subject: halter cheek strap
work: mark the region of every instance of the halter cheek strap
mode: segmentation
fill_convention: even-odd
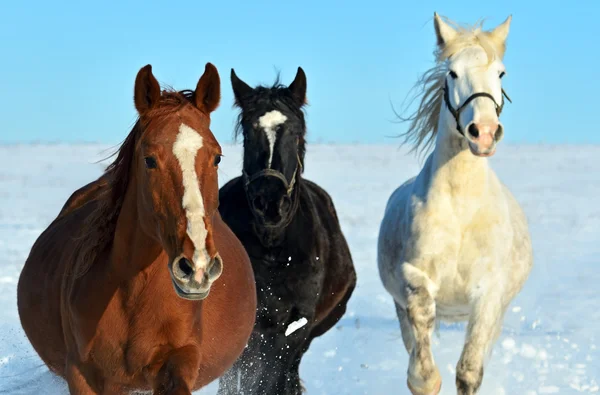
[[[444,100],[448,109],[456,120],[456,127],[459,133],[464,136],[464,131],[460,125],[459,118],[461,113],[466,107],[470,102],[479,97],[485,97],[490,99],[494,102],[496,109],[497,116],[499,117],[502,111],[504,104],[504,99],[500,105],[496,101],[492,95],[486,92],[478,92],[473,94],[467,98],[465,102],[456,109],[450,104],[448,81],[446,78],[444,89],[443,87],[444,95]],[[511,99],[502,88],[502,96],[512,103]]]

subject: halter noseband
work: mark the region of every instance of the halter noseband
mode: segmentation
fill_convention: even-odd
[[[244,188],[247,196],[248,194],[248,188],[251,183],[262,177],[274,177],[282,181],[286,190],[287,197],[291,196],[296,180],[296,176],[299,168],[303,168],[298,154],[298,152],[296,156],[297,160],[296,166],[291,179],[288,183],[288,181],[283,173],[279,171],[273,169],[267,168],[257,172],[249,176],[244,169],[243,171],[242,169],[244,181]]]
[[[248,191],[249,184],[262,177],[274,177],[282,181],[286,190],[286,194],[290,199],[294,189],[298,169],[303,167],[298,154],[296,152],[297,163],[290,182],[288,182],[285,176],[282,172],[268,168],[255,173],[250,176],[243,170],[244,189],[247,200],[252,208],[252,203]],[[287,219],[281,223],[275,225],[263,224],[260,226],[270,229],[286,227],[290,224],[293,218],[293,214],[289,214]],[[292,213],[295,212],[298,206],[298,199],[293,199]],[[255,218],[260,218],[254,210],[250,210]]]
[[[448,109],[455,119],[457,125],[456,127],[459,133],[464,136],[464,131],[463,131],[459,121],[460,114],[466,107],[470,102],[479,97],[486,97],[490,99],[494,102],[496,109],[497,116],[499,117],[502,111],[504,104],[504,96],[509,102],[513,103],[509,97],[502,88],[502,93],[503,99],[501,104],[499,105],[496,101],[492,95],[486,92],[478,92],[473,94],[467,98],[465,102],[456,109],[451,105],[449,96],[448,79],[445,80],[445,85],[443,89],[444,93],[444,100],[446,104]]]

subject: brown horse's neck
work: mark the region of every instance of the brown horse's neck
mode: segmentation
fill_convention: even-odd
[[[141,225],[140,216],[138,211],[136,183],[135,177],[131,178],[124,199],[123,204],[118,217],[111,249],[109,256],[109,264],[111,275],[121,280],[128,280],[134,277],[157,259],[163,251],[162,247],[157,240],[145,232]]]
[[[144,231],[140,224],[140,218],[136,203],[137,197],[136,184],[135,180],[130,180],[117,220],[112,241],[107,250],[100,252],[90,270],[77,281],[71,284],[70,298],[75,316],[74,320],[76,326],[73,330],[79,333],[77,344],[81,358],[87,358],[92,346],[92,341],[97,332],[99,322],[106,314],[109,304],[115,297],[120,298],[122,303],[130,304],[135,303],[145,288],[145,282],[152,278],[146,274],[153,272],[153,264],[160,263],[163,251],[159,243]]]

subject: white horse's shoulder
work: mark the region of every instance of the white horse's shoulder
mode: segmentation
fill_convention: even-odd
[[[396,189],[392,193],[389,198],[386,207],[385,212],[386,216],[390,210],[394,210],[398,208],[398,206],[403,205],[411,194],[416,177],[413,177],[401,185]]]
[[[516,294],[528,276],[533,265],[533,250],[527,217],[522,207],[514,196],[506,186],[502,184],[511,216],[511,222],[513,230],[513,247],[510,261],[512,262],[515,267],[511,277],[515,287],[514,294]]]

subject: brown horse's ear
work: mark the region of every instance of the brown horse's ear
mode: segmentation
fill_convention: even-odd
[[[220,79],[218,71],[214,65],[210,63],[207,63],[203,74],[198,82],[195,92],[195,105],[202,111],[207,114],[209,114],[219,106],[220,100]]]
[[[251,87],[242,80],[238,78],[233,68],[231,70],[231,77],[230,75],[233,90],[235,99],[235,103],[238,107],[242,107],[243,99],[253,92],[253,88]]]
[[[292,94],[295,100],[297,101],[298,105],[302,106],[306,104],[306,95],[307,85],[306,76],[302,68],[298,67],[297,73],[295,78],[293,82],[288,87]]]
[[[160,85],[152,73],[152,66],[149,64],[141,68],[136,77],[134,91],[134,100],[135,106],[139,114],[142,115],[158,103],[161,95]]]

